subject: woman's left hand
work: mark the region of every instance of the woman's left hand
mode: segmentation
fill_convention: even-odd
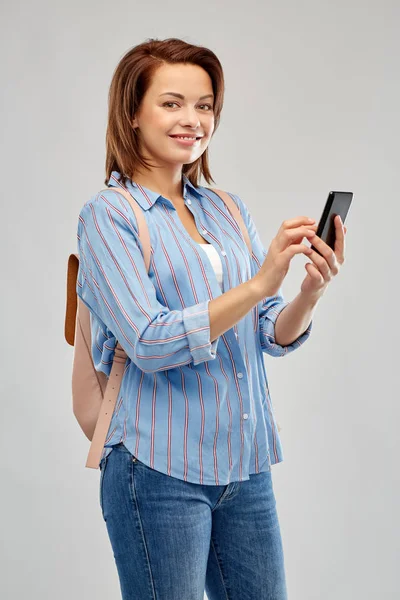
[[[345,236],[347,229],[343,224],[339,215],[337,215],[334,220],[336,237],[334,251],[319,237],[315,235],[308,238],[312,245],[320,251],[322,256],[313,250],[309,257],[313,262],[311,263],[306,263],[305,267],[308,273],[301,286],[301,292],[308,294],[322,296],[331,280],[338,274],[341,266],[344,262],[345,258]]]

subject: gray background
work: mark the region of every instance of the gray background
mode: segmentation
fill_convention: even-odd
[[[284,359],[265,358],[272,397],[282,429],[285,461],[272,469],[283,538],[290,600],[398,599],[399,535],[398,246],[399,218],[398,190],[399,152],[399,2],[382,1],[224,2],[102,2],[73,1],[2,4],[2,137],[2,286],[1,469],[1,595],[8,600],[120,599],[117,571],[98,500],[99,471],[84,468],[89,444],[73,417],[70,388],[72,349],[63,339],[67,256],[76,250],[76,228],[80,207],[103,186],[108,86],[116,64],[129,48],[149,37],[177,37],[209,47],[221,58],[226,78],[226,98],[220,127],[210,145],[211,170],[218,187],[239,194],[249,207],[266,248],[283,220],[304,214],[319,219],[329,189],[354,191],[354,201],[349,213],[345,264],[316,309],[312,335],[304,347]],[[305,256],[295,257],[283,287],[285,298],[294,299],[305,276]]]

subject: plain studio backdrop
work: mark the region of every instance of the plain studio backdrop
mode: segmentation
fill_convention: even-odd
[[[282,534],[290,600],[396,600],[399,596],[399,328],[398,309],[399,199],[399,108],[400,4],[395,1],[266,1],[150,2],[41,1],[8,3],[2,2],[2,136],[1,254],[2,258],[1,497],[2,530],[1,565],[1,596],[7,600],[117,600],[120,596],[117,573],[98,498],[99,471],[84,468],[89,445],[73,416],[71,396],[72,348],[63,340],[67,258],[76,248],[76,232],[80,207],[103,186],[108,87],[116,64],[129,48],[151,37],[176,37],[211,48],[222,61],[226,80],[226,96],[219,129],[210,145],[211,171],[217,187],[239,194],[248,205],[266,249],[283,221],[304,214],[318,220],[329,190],[351,190],[355,195],[347,218],[346,262],[316,308],[312,336],[301,349],[282,359],[264,355],[273,403],[281,425],[284,461],[272,469]],[[282,287],[286,300],[294,299],[306,274],[304,256],[295,257]]]

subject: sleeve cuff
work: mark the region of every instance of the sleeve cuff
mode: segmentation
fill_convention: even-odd
[[[210,339],[210,320],[208,306],[210,299],[186,308],[182,310],[183,318],[183,322],[188,341],[189,349],[195,365],[208,360],[216,358],[217,347],[220,337],[216,338],[211,344]]]
[[[277,344],[275,340],[275,323],[279,315],[290,302],[284,302],[274,306],[268,310],[267,314],[263,318],[260,324],[260,338],[262,350],[266,353],[276,357],[284,356],[299,348],[309,337],[312,329],[313,321],[311,321],[307,329],[295,340],[291,344],[284,346]]]

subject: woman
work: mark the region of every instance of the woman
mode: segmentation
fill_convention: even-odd
[[[96,194],[81,210],[78,228],[79,271],[77,292],[91,310],[93,339],[92,352],[96,368],[109,375],[117,339],[128,356],[118,398],[101,459],[100,501],[118,571],[123,600],[202,600],[205,589],[209,600],[281,600],[287,597],[282,544],[270,467],[283,459],[280,439],[269,392],[262,353],[281,357],[301,346],[310,334],[314,309],[344,259],[344,228],[337,218],[335,253],[315,235],[316,222],[303,216],[284,221],[266,252],[244,201],[230,193],[245,222],[251,242],[251,255],[238,224],[218,194],[199,185],[200,174],[211,183],[207,148],[218,125],[223,104],[224,82],[221,64],[212,51],[176,39],[146,41],[130,50],[119,62],[110,86],[106,168],[109,190]],[[283,299],[280,287],[295,253],[310,257],[299,295],[290,304]],[[129,191],[142,208],[150,233],[151,261],[148,273],[145,266],[136,218],[130,205],[114,191],[117,186]],[[310,239],[321,255],[301,242],[303,238]]]

